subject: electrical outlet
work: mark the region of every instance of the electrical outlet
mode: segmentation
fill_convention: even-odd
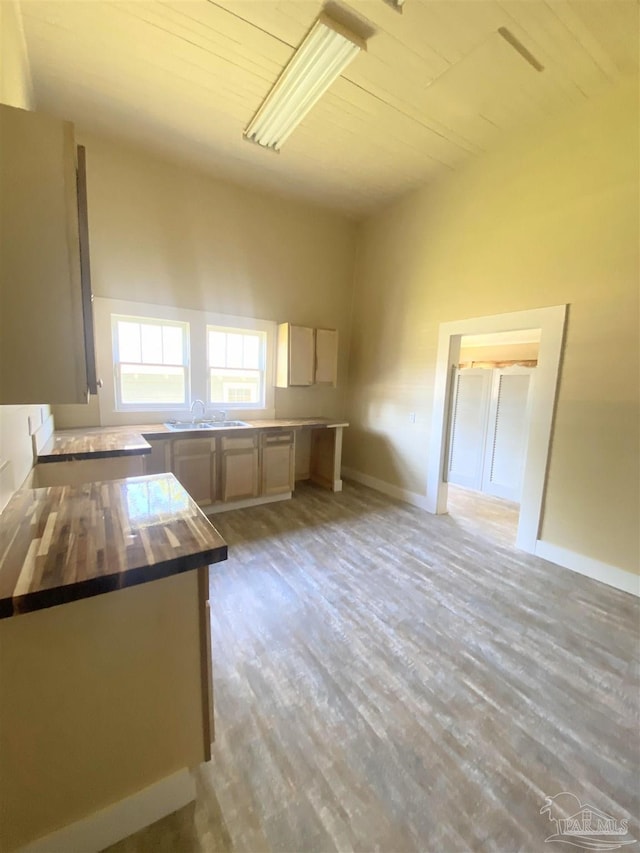
[[[409,419],[411,423],[415,423],[416,421],[416,413],[414,412],[410,412],[409,415]]]

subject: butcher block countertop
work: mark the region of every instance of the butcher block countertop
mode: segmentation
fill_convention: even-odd
[[[262,430],[326,428],[345,427],[349,425],[344,421],[319,417],[311,418],[271,419],[246,421],[246,426],[206,429],[183,430],[177,431],[171,430],[163,424],[146,424],[127,426],[110,426],[56,431],[50,440],[38,453],[36,462],[41,463],[147,454],[152,450],[146,439],[158,439],[202,436],[209,437],[219,434],[239,433],[257,429]]]
[[[226,543],[172,474],[159,474],[80,485],[21,490],[16,492],[0,516],[0,619],[148,582],[225,560],[228,556]]]
[[[37,458],[38,463],[69,461],[147,454],[151,452],[151,446],[135,428],[117,429],[111,427],[93,431],[68,430],[55,432],[50,440],[39,452]]]

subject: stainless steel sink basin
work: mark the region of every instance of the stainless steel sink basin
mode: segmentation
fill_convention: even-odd
[[[234,420],[227,420],[223,421],[186,421],[166,422],[164,425],[169,429],[173,431],[187,431],[202,430],[223,429],[235,427],[245,427],[250,426],[245,422]]]

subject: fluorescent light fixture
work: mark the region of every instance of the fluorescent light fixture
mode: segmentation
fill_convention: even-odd
[[[366,41],[322,13],[278,79],[244,133],[245,138],[264,147],[278,151],[292,132],[329,87],[361,50],[366,50]]]

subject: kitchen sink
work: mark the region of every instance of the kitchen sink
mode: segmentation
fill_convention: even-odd
[[[250,425],[245,422],[236,420],[227,420],[223,421],[184,421],[166,422],[164,425],[169,429],[173,431],[188,431],[201,430],[224,429],[236,427],[246,427]]]

